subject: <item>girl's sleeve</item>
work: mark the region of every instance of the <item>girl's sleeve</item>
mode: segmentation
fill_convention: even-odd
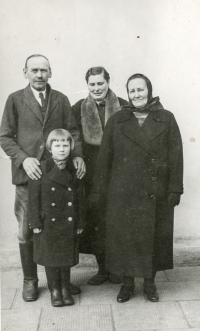
[[[40,179],[36,180],[33,180],[29,179],[28,190],[28,210],[29,224],[30,228],[35,229],[33,228],[38,228],[42,227],[41,207],[41,181]]]

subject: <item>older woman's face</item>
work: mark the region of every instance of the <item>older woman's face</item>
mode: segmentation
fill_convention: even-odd
[[[145,80],[141,78],[136,78],[132,80],[131,80],[128,85],[128,94],[131,101],[133,105],[137,108],[141,108],[145,106],[147,104],[148,100],[148,89]]]
[[[88,87],[90,95],[97,101],[102,101],[106,96],[108,91],[109,85],[109,84],[104,77],[103,73],[102,73],[98,75],[90,75],[88,81]]]

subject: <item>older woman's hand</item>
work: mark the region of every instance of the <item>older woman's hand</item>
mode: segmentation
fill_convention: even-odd
[[[168,201],[169,205],[171,205],[173,207],[178,206],[180,202],[180,194],[178,193],[169,193],[168,197]]]
[[[86,171],[86,168],[85,163],[81,157],[74,157],[73,159],[73,163],[76,170],[77,168],[77,177],[78,179],[82,179],[85,175]]]

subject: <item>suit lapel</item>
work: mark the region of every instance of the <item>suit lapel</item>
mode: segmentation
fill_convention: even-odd
[[[49,84],[47,84],[48,94],[48,100],[47,107],[44,120],[44,126],[47,120],[50,116],[51,114],[56,108],[58,104],[58,99],[56,94],[55,91],[52,90]]]
[[[24,90],[24,101],[30,110],[34,113],[41,123],[43,123],[43,116],[40,107],[31,90],[29,84]]]

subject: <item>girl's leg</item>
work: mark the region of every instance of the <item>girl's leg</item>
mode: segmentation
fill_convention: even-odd
[[[61,267],[61,292],[63,301],[66,306],[72,305],[74,304],[74,300],[70,292],[70,268]]]
[[[76,286],[70,282],[70,285],[69,286],[71,295],[76,295],[81,293],[81,291],[79,287],[77,286]],[[67,271],[66,269],[65,273],[65,277],[68,279],[69,278],[70,280],[70,268],[65,268],[69,270]],[[63,269],[65,269],[64,267]]]
[[[64,304],[61,293],[61,275],[60,268],[52,267],[45,267],[45,269],[48,285],[51,295],[51,300],[52,306],[57,307],[63,306]]]
[[[159,294],[158,294],[156,286],[154,282],[155,282],[156,271],[154,270],[153,270],[151,278],[144,278],[144,285],[143,283],[144,288],[144,292],[147,296],[147,299],[152,302],[158,302],[159,300]]]
[[[135,288],[134,281],[134,277],[124,276],[123,279],[123,285],[122,285],[119,293],[117,297],[117,302],[122,303],[130,300],[131,295],[133,295],[134,291],[134,286]]]

